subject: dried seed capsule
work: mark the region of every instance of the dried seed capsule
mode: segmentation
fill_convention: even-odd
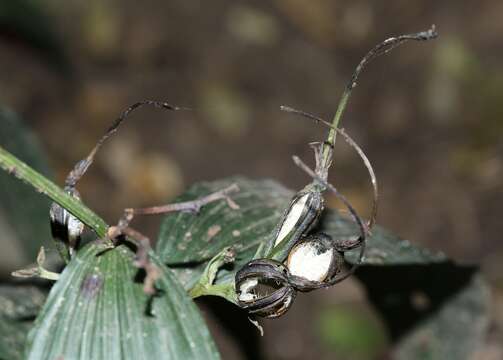
[[[290,284],[288,280],[289,276],[287,268],[279,262],[267,259],[260,259],[258,260],[252,260],[236,273],[235,283],[239,306],[248,311],[249,313],[268,318],[276,318],[286,313],[291,306],[296,295],[296,291]]]
[[[50,222],[52,235],[57,247],[58,251],[67,263],[80,243],[81,236],[84,230],[84,224],[66,210],[56,203],[52,203],[50,210]],[[65,189],[69,194],[75,198],[80,199],[80,195],[76,189]]]
[[[269,246],[270,247],[266,252],[266,256],[274,260],[283,261],[287,256],[289,251],[302,236],[310,231],[317,223],[324,207],[324,201],[320,191],[313,189],[308,189],[300,192],[295,195],[286,211],[273,239]]]
[[[334,247],[332,239],[326,234],[320,233],[306,238],[294,246],[289,254],[286,264],[290,274],[290,281],[298,290],[305,291],[309,291],[320,287],[321,283],[332,278],[342,268],[344,261],[343,257]]]

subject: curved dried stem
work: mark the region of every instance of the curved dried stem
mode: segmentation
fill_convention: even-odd
[[[436,31],[435,25],[434,25],[428,30],[411,34],[407,34],[389,38],[378,44],[366,54],[357,66],[349,82],[346,86],[339,102],[336,112],[332,121],[333,126],[328,135],[327,140],[327,146],[325,146],[323,154],[323,161],[325,166],[329,167],[331,163],[331,157],[330,146],[333,146],[335,142],[337,132],[335,130],[339,125],[341,119],[345,109],[353,88],[357,85],[357,79],[365,67],[374,59],[379,56],[387,53],[402,44],[408,41],[427,41],[435,38],[439,35]]]
[[[126,208],[122,217],[119,222],[123,226],[129,226],[129,224],[133,219],[135,215],[154,215],[165,214],[175,212],[188,212],[197,215],[200,211],[202,207],[213,202],[221,200],[225,200],[230,208],[234,210],[239,209],[239,205],[232,199],[230,195],[239,191],[240,191],[239,187],[235,182],[227,187],[209,194],[203,197],[194,200],[157,206],[142,208]]]
[[[172,111],[183,110],[189,110],[188,108],[178,107],[165,102],[152,100],[143,100],[132,105],[125,110],[114,122],[105,133],[98,141],[95,146],[87,156],[87,157],[76,163],[76,164],[65,180],[65,188],[69,189],[73,189],[88,169],[93,162],[96,154],[101,147],[106,141],[109,138],[116,132],[123,121],[135,110],[146,105],[154,106],[163,109]]]
[[[345,140],[358,154],[362,160],[368,172],[373,190],[373,201],[370,219],[367,224],[368,230],[372,229],[375,223],[377,215],[379,195],[377,181],[375,173],[370,161],[359,145],[348,135],[344,129],[340,128],[336,128],[330,123],[320,117],[313,114],[286,106],[281,106],[280,110],[300,115],[313,120],[326,126],[333,129],[342,136]]]
[[[79,246],[81,235],[84,229],[84,224],[65,211],[59,204],[53,203],[50,210],[51,226],[54,241],[62,259],[67,263],[78,246]],[[168,110],[178,110],[183,109],[164,102],[149,100],[146,100],[135,103],[126,109],[98,141],[87,157],[77,162],[66,178],[64,190],[70,195],[78,199],[81,197],[76,189],[77,183],[83,176],[93,162],[97,152],[105,142],[109,138],[117,131],[120,125],[134,110],[146,105],[152,105],[156,107]]]

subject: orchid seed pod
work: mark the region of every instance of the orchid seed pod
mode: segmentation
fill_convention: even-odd
[[[309,291],[319,287],[319,284],[331,279],[336,273],[340,272],[344,264],[344,256],[335,249],[333,240],[326,234],[320,233],[306,238],[299,242],[292,248],[286,261],[286,265],[290,274],[290,281],[297,290],[304,291]],[[310,285],[316,284],[315,288]]]
[[[282,263],[268,259],[251,260],[241,269],[236,273],[235,283],[238,301],[238,305],[252,314],[268,318],[275,318],[280,316],[287,312],[293,303],[296,296],[296,291],[289,283],[289,274],[288,270]]]
[[[51,232],[58,251],[65,262],[69,262],[70,259],[79,245],[84,228],[84,224],[65,209],[56,203],[52,203],[49,214],[50,218]],[[74,189],[66,189],[69,194],[75,198],[80,199],[80,196],[77,190],[73,188]]]
[[[308,187],[295,195],[292,200],[282,219],[273,239],[269,246],[269,248],[266,252],[266,257],[279,261],[284,261],[288,255],[290,250],[299,240],[303,235],[307,233],[317,224],[322,212],[324,208],[324,200],[319,190]]]

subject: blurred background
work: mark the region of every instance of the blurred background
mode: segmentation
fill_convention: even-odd
[[[470,1],[408,1],[276,0],[268,2],[219,0],[210,2],[187,0],[106,1],[0,0],[0,103],[19,113],[38,136],[60,184],[76,161],[82,158],[121,112],[137,100],[156,99],[195,110],[175,113],[146,108],[135,112],[102,150],[96,162],[79,186],[86,203],[112,223],[122,214],[122,209],[169,202],[195,181],[211,180],[239,174],[254,178],[272,178],[295,190],[309,181],[290,159],[294,153],[311,162],[310,142],[325,139],[327,130],[311,122],[279,111],[279,105],[289,105],[331,119],[343,89],[359,60],[372,47],[389,36],[425,30],[435,23],[441,37],[428,43],[409,43],[372,63],[363,73],[351,99],[342,124],[367,153],[376,170],[382,193],[378,223],[416,244],[442,251],[459,262],[480,264],[492,288],[491,326],[487,346],[477,359],[502,359],[501,336],[503,325],[503,221],[503,161],[503,45],[503,2],[494,0]],[[280,320],[264,322],[266,335],[255,355],[243,350],[210,309],[212,300],[201,303],[225,359],[265,358],[272,359],[372,359],[386,357],[389,339],[379,318],[373,313],[357,280],[349,280],[332,289],[299,297],[292,311]],[[366,173],[357,156],[341,140],[336,148],[335,163],[330,177],[362,213],[368,213],[371,193]],[[140,219],[136,225],[155,240],[160,218]],[[27,264],[11,243],[10,264]]]

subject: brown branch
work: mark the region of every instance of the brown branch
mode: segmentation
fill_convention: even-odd
[[[205,196],[194,200],[177,203],[163,205],[144,208],[128,208],[124,210],[124,215],[120,223],[126,226],[130,223],[135,215],[153,215],[164,214],[174,212],[188,212],[198,214],[203,206],[219,200],[225,200],[230,208],[235,210],[239,209],[239,205],[234,202],[229,195],[239,191],[238,185],[234,183],[230,186]]]
[[[150,105],[159,108],[172,111],[183,110],[189,110],[188,108],[178,107],[165,102],[152,100],[143,100],[132,105],[125,110],[114,122],[105,133],[98,141],[87,157],[79,161],[74,167],[67,177],[64,185],[68,188],[74,188],[93,162],[96,154],[101,147],[105,142],[109,138],[116,132],[123,121],[135,110],[146,105]]]
[[[84,229],[84,224],[76,219],[57,203],[52,203],[50,211],[52,235],[59,252],[63,260],[67,263],[79,245],[80,241],[80,236]],[[184,109],[163,102],[148,100],[135,103],[127,109],[126,109],[99,140],[87,156],[83,159],[77,162],[66,178],[64,190],[70,195],[80,200],[80,196],[76,188],[78,182],[85,174],[92,164],[97,153],[106,140],[112,136],[118,129],[121,123],[136,109],[146,105],[152,105],[162,109],[173,110],[180,110]],[[73,225],[73,229],[69,228]]]
[[[116,226],[109,227],[108,236],[115,241],[120,236],[125,236],[137,246],[136,254],[133,264],[137,268],[145,270],[146,274],[143,284],[144,284],[143,289],[146,294],[151,295],[156,294],[155,282],[161,275],[160,269],[149,260],[149,253],[151,250],[151,243],[149,238],[138,231],[120,223]]]
[[[417,41],[425,41],[433,39],[438,36],[435,25],[432,25],[429,30],[411,34],[407,34],[389,38],[378,44],[366,54],[357,66],[346,88],[350,90],[356,86],[358,77],[367,64],[377,57],[387,53],[405,42],[410,40]]]

